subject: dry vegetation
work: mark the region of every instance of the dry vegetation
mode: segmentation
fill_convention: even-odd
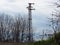
[[[27,43],[16,43],[4,42],[0,42],[0,45],[27,45]]]

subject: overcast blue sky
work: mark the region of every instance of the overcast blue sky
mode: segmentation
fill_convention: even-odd
[[[32,6],[35,8],[35,9],[36,10],[32,11],[32,20],[33,28],[35,33],[41,33],[43,29],[45,30],[50,28],[48,25],[49,23],[47,18],[51,16],[51,14],[55,7],[52,3],[57,1],[56,0],[0,0],[0,11],[3,11],[11,13],[15,12],[18,13],[19,12],[22,16],[22,13],[26,15],[28,15],[28,11],[26,7],[27,7],[29,2],[32,2],[36,4]],[[52,5],[52,6],[51,7],[51,5]]]

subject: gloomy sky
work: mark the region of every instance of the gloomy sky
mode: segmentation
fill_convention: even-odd
[[[52,5],[53,4],[53,2],[56,2],[56,0],[0,0],[0,11],[8,11],[8,12],[19,12],[22,15],[22,12],[23,14],[28,15],[28,11],[27,8],[26,8],[28,5],[29,2],[35,3],[35,5],[32,6],[36,9],[34,11],[32,11],[32,18],[33,20],[32,20],[33,28],[35,33],[41,33],[44,28],[44,30],[49,29],[49,26],[48,25],[49,23],[48,23],[48,19],[47,18],[50,16],[53,10],[56,7]],[[52,5],[52,6],[51,5]]]

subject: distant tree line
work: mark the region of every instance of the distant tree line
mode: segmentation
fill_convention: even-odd
[[[8,14],[2,13],[0,15],[0,41],[9,42],[25,42],[23,41],[28,42],[28,35],[29,37],[28,32],[28,20],[24,15],[23,17],[19,14],[18,14],[14,16]]]
[[[55,42],[59,43],[57,44],[60,45],[60,39],[59,37],[58,39],[56,34],[60,32],[60,0],[56,0],[58,1],[53,3],[56,7],[55,8],[52,12],[52,16],[51,17],[53,18],[50,18],[51,26],[54,32]]]

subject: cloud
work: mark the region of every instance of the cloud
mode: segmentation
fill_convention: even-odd
[[[0,0],[0,7],[1,9],[12,10],[16,11],[15,10],[17,11],[26,12],[27,9],[25,8],[27,7],[29,2],[34,2],[36,4],[34,6],[36,10],[36,12],[39,12],[47,14],[48,11],[48,14],[52,12],[51,11],[52,9],[47,6],[49,4],[46,2],[51,2],[51,1],[55,2],[55,0]]]
[[[16,2],[16,0],[4,0],[7,2]]]
[[[45,28],[43,29],[50,28],[45,24],[49,24],[48,23],[46,16],[47,18],[52,12],[53,8],[56,8],[54,6],[52,7],[48,6],[52,3],[48,3],[51,2],[56,2],[56,0],[0,0],[0,11],[4,11],[13,12],[20,12],[22,16],[22,12],[23,13],[26,15],[28,15],[28,11],[26,7],[27,7],[29,2],[34,2],[35,4],[34,3],[33,8],[35,8],[35,11],[32,11],[33,23],[32,21],[34,29],[35,31],[33,32],[38,33],[42,32],[43,28]]]
[[[47,16],[49,16],[52,11],[54,7],[53,8],[48,7],[48,5],[49,3],[48,2],[55,2],[56,0],[0,0],[0,9],[2,11],[2,10],[6,10],[6,11],[19,12],[22,14],[22,13],[25,13],[27,16],[28,12],[26,7],[27,7],[29,2],[34,2],[36,4],[33,6],[35,8],[35,11],[33,11],[33,17],[36,22],[34,22],[34,23],[38,22],[40,18],[41,20],[39,23],[45,22],[43,20],[45,20],[45,19],[41,19],[42,18]],[[41,16],[39,16],[40,14]],[[37,18],[35,19],[35,17]],[[41,14],[41,13],[43,13]],[[43,14],[43,15],[42,15]],[[35,16],[34,15],[35,15]],[[37,16],[37,17],[36,17]]]

